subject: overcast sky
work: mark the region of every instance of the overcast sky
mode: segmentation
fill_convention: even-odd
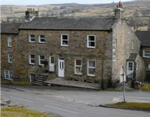
[[[91,4],[106,3],[110,3],[114,1],[115,2],[119,2],[120,0],[5,0],[0,0],[1,1],[1,5],[7,5],[5,4],[9,5],[7,4],[11,5],[9,4],[14,5],[37,5],[48,4],[52,4],[67,3],[72,3],[87,4]],[[133,1],[131,0],[121,0],[122,1],[122,2],[127,1]]]

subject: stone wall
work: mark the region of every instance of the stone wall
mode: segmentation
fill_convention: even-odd
[[[18,49],[22,54],[22,58],[24,62],[20,62],[23,64],[24,63],[25,68],[28,70],[27,73],[29,77],[29,74],[35,74],[38,68],[41,69],[41,66],[38,65],[38,56],[40,55],[44,55],[49,64],[49,56],[54,56],[55,60],[55,76],[58,77],[58,58],[60,57],[64,57],[65,59],[65,78],[69,79],[71,78],[81,80],[85,80],[89,79],[96,82],[96,81],[100,81],[103,76],[103,79],[109,79],[111,78],[112,60],[111,62],[112,56],[112,48],[111,33],[107,31],[66,31],[58,30],[54,31],[50,30],[20,30],[18,43],[19,45]],[[87,59],[95,59],[96,61],[96,75],[95,77],[91,77],[87,76]],[[78,59],[78,57],[82,59],[83,64],[82,69],[82,75],[75,75],[74,72],[74,61],[77,56]],[[96,35],[96,48],[87,48],[87,35]],[[69,46],[65,47],[61,45],[61,34],[68,34],[69,36]],[[29,57],[33,53],[36,57],[36,64],[34,65],[30,65],[28,61]],[[40,34],[42,35],[44,34],[46,39],[46,43],[40,43],[38,42],[38,38]],[[29,42],[28,38],[29,34],[34,34],[36,39],[37,40],[33,43]],[[102,68],[102,60],[103,62],[103,71]],[[46,69],[48,70],[49,68],[47,65]]]

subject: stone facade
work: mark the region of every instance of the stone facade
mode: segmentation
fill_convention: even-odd
[[[49,56],[53,56],[55,60],[55,71],[54,73],[57,78],[58,76],[58,59],[62,56],[65,60],[65,78],[68,79],[73,78],[71,79],[85,80],[89,79],[93,81],[97,82],[101,81],[102,77],[105,78],[109,79],[111,78],[112,60],[112,47],[111,32],[107,31],[64,31],[58,30],[60,31],[44,30],[20,30],[19,36],[19,40],[18,44],[20,45],[18,48],[23,55],[24,57],[23,56],[24,61],[26,61],[24,64],[28,70],[28,75],[33,74],[35,74],[38,68],[42,69],[38,62],[38,56],[40,55],[44,55],[47,62],[49,63]],[[88,59],[92,59],[96,60],[96,66],[95,77],[87,76],[87,61]],[[74,60],[79,57],[82,61],[82,75],[75,75],[74,72]],[[87,48],[87,36],[90,35],[95,35],[96,37],[96,47],[94,48]],[[67,47],[61,46],[61,35],[64,34],[68,34],[69,36],[69,44]],[[31,54],[35,55],[36,59],[35,65],[31,65],[28,63],[29,59],[29,55],[32,55]],[[40,34],[45,35],[46,42],[44,43],[39,43],[38,39]],[[35,42],[33,43],[29,42],[29,38],[27,37],[31,34],[35,34]],[[49,70],[49,65],[47,65],[45,69]],[[102,63],[103,65],[103,71],[102,68]]]

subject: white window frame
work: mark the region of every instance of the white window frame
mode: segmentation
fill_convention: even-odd
[[[69,35],[67,34],[61,34],[61,46],[68,46],[69,44]],[[63,45],[63,35],[67,35],[68,39],[67,37],[68,45]]]
[[[41,60],[45,60],[45,56],[43,55],[39,55],[39,65],[43,65],[45,64],[41,64]],[[40,56],[44,56],[44,59],[40,59]]]
[[[82,59],[80,58],[76,58],[74,61],[74,74],[81,75],[82,75]],[[77,73],[76,71],[76,67],[81,67],[81,73]],[[76,60],[81,60],[81,65],[76,65]]]
[[[12,47],[12,38],[10,37],[8,37],[8,47]],[[11,44],[10,45],[10,43],[11,43]]]
[[[145,56],[145,51],[149,51],[150,53],[150,50],[143,50],[143,57],[148,58],[150,58],[150,56]]]
[[[33,82],[31,78],[31,75],[36,75],[34,74],[30,74],[29,77],[30,82]]]
[[[95,76],[94,74],[89,74],[89,68],[92,68],[96,70],[96,60],[94,59],[88,59],[87,62],[87,75],[90,76],[96,77]],[[89,64],[90,61],[94,61],[95,63],[95,67],[90,67]]]
[[[87,48],[95,48],[96,46],[96,35],[87,35]],[[94,36],[95,40],[91,42],[95,42],[95,46],[89,46],[89,36]]]
[[[148,69],[150,69],[150,64],[148,64]]]
[[[29,37],[29,42],[35,42],[35,35],[34,34],[30,34]],[[31,35],[34,35],[34,41],[31,41]]]
[[[46,40],[45,39],[45,35],[44,34],[44,38],[41,38],[40,36],[42,35],[39,35],[39,39],[39,43],[45,43],[45,42]],[[43,39],[45,40],[45,41],[44,42],[40,40]]]
[[[14,63],[12,61],[13,57],[12,56],[12,52],[8,52],[8,63]],[[10,56],[11,53],[11,58]]]
[[[35,60],[35,54],[33,59],[32,57],[31,59],[31,55],[29,55],[29,64],[35,65],[35,63],[32,63],[31,60]],[[32,55],[33,55],[33,54],[32,53]]]
[[[4,70],[5,79],[9,80],[13,80],[13,72],[10,70]],[[8,78],[6,78],[6,75],[8,75]],[[12,79],[10,78],[12,75]],[[5,73],[8,72],[8,74]],[[12,74],[11,75],[11,73],[12,73]]]

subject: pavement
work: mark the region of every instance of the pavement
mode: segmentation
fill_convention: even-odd
[[[122,92],[105,91],[85,90],[76,88],[58,87],[53,87],[29,86],[11,86],[2,85],[2,96],[6,97],[6,98],[11,100],[11,102],[20,104],[24,104],[24,105],[32,108],[38,110],[50,113],[51,112],[59,114],[66,117],[93,117],[91,116],[98,117],[127,117],[139,117],[144,116],[142,117],[150,116],[150,113],[146,112],[133,111],[129,110],[122,110],[98,107],[99,105],[103,104],[114,103],[119,102],[123,100]],[[126,92],[126,101],[149,102],[150,102],[150,92],[132,91],[129,92]]]

